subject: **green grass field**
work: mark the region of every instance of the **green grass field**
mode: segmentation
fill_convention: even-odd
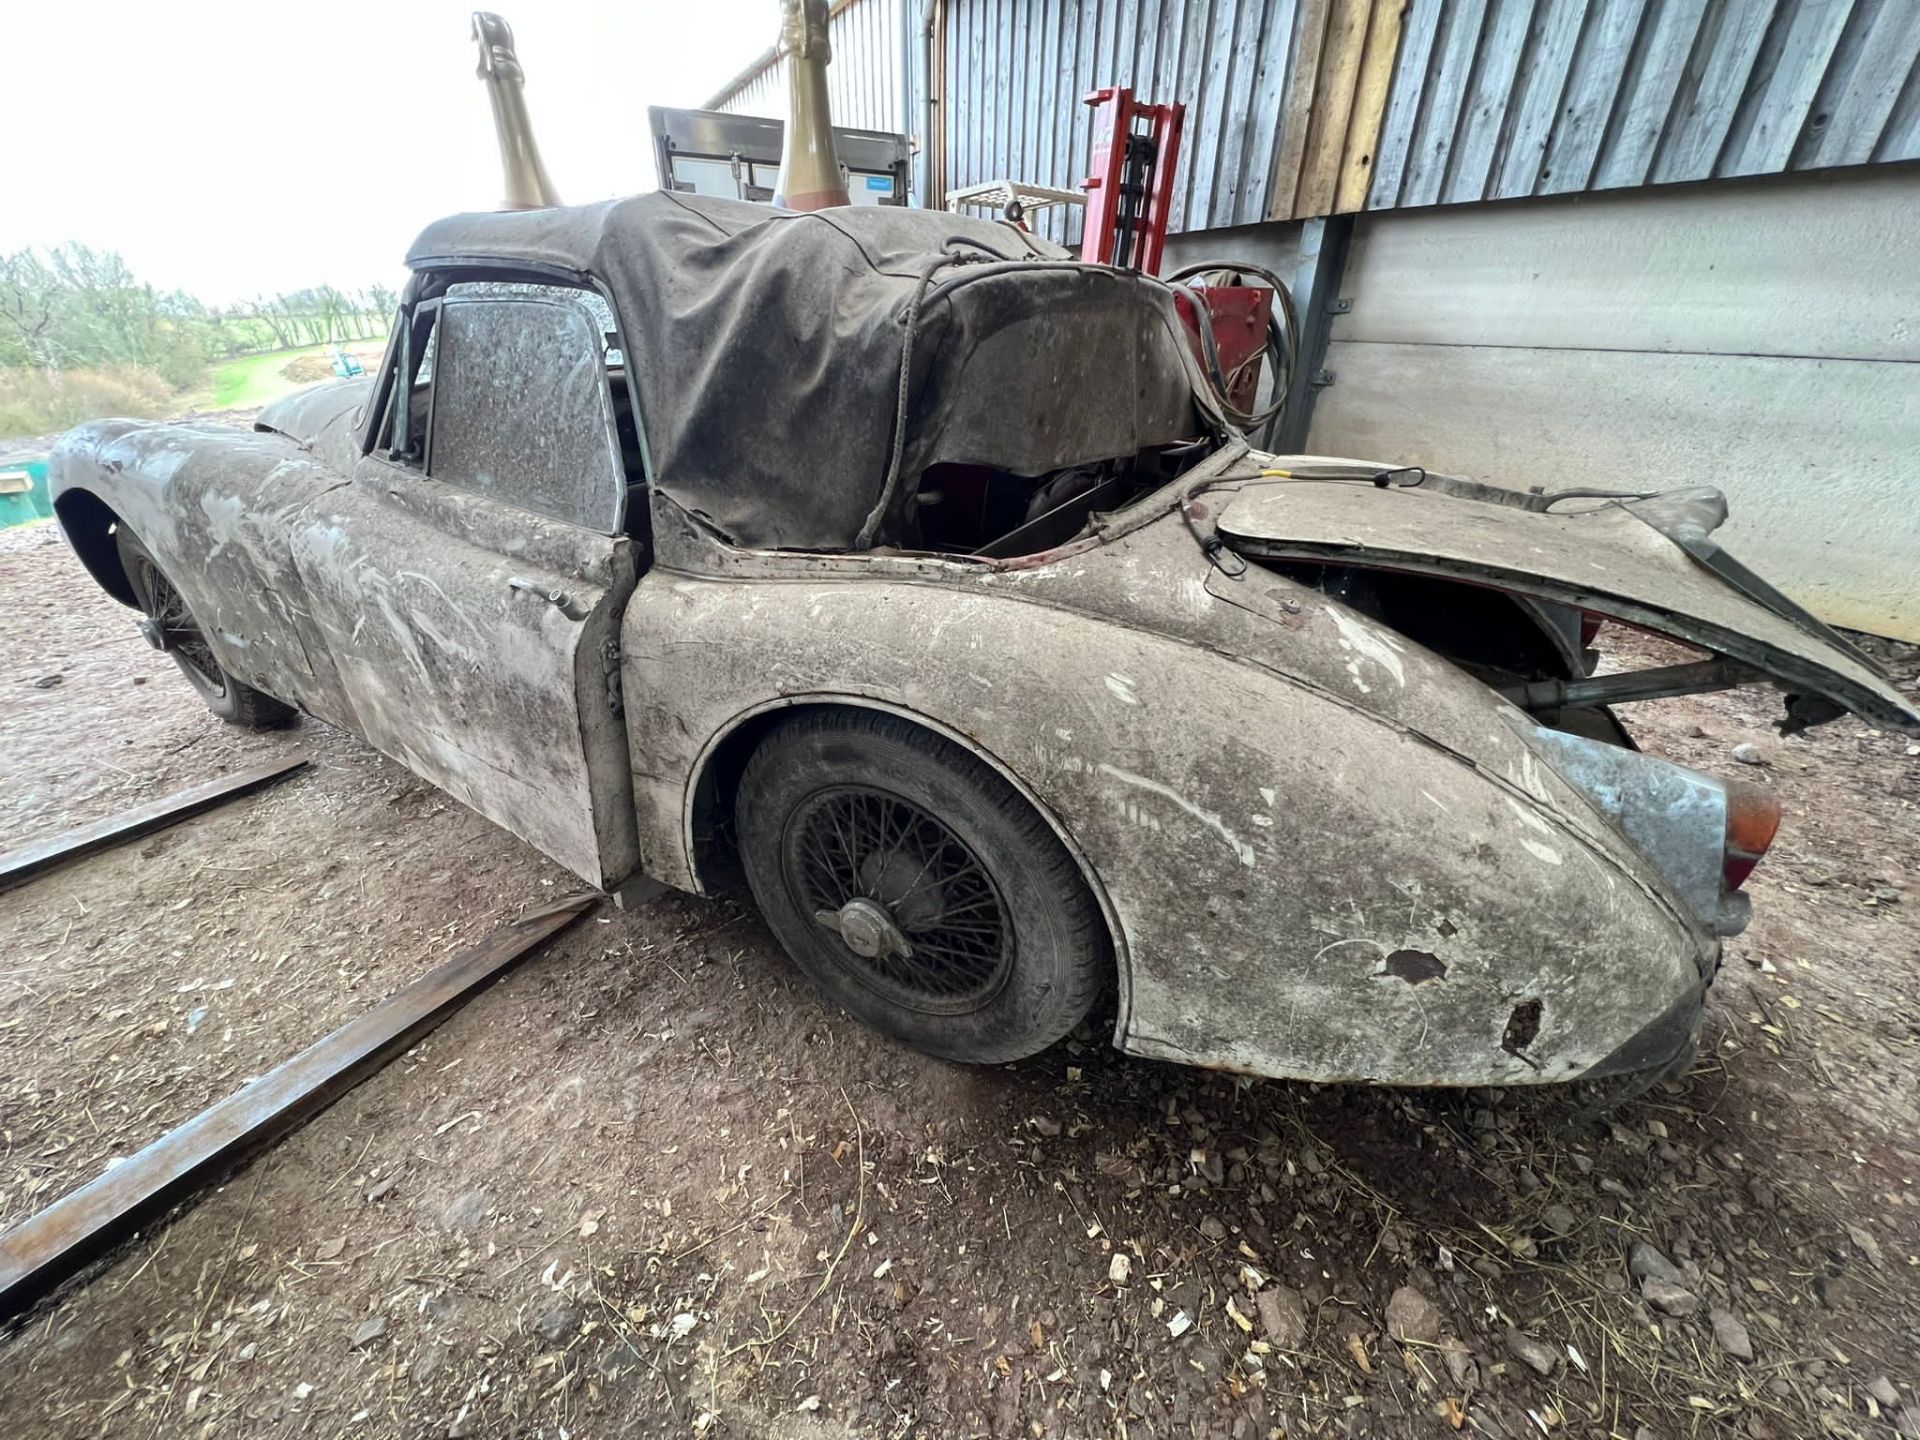
[[[213,372],[211,396],[202,407],[217,410],[255,408],[311,383],[291,380],[282,373],[285,366],[299,357],[309,355],[330,356],[332,345],[324,344],[242,357],[217,366]],[[381,345],[380,341],[357,341],[347,343],[348,352],[358,354],[370,371],[377,362]]]

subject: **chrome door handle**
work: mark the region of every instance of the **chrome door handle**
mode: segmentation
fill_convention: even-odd
[[[546,586],[529,578],[516,576],[509,579],[508,584],[512,590],[530,595],[555,607],[570,620],[578,621],[585,619],[588,612],[571,593],[565,590]]]

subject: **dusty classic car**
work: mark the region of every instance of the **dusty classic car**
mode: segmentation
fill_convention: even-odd
[[[656,193],[600,205],[450,217],[420,235],[396,328],[377,375],[303,391],[241,429],[108,420],[66,436],[53,459],[56,512],[77,555],[222,718],[259,726],[302,712],[351,731],[601,888],[647,879],[700,893],[742,877],[777,939],[829,997],[875,1028],[934,1055],[992,1063],[1038,1052],[1113,993],[1123,1051],[1263,1075],[1430,1085],[1551,1082],[1658,1070],[1688,1051],[1724,938],[1746,922],[1741,883],[1769,844],[1780,812],[1768,794],[1640,754],[1608,706],[1768,678],[1785,693],[1788,729],[1851,713],[1894,727],[1920,720],[1872,661],[1725,555],[1711,538],[1726,509],[1715,491],[1604,494],[1496,487],[1395,465],[1256,452],[1220,420],[1161,283],[1088,263],[1003,226],[900,208],[785,213],[737,202]],[[1676,638],[1703,658],[1628,674],[1595,674],[1590,641],[1602,617]]]

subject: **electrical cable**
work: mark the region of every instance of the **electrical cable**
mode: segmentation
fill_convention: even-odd
[[[1284,411],[1298,358],[1299,321],[1289,288],[1274,272],[1260,265],[1242,261],[1204,261],[1186,266],[1164,278],[1164,283],[1187,290],[1192,297],[1203,363],[1220,407],[1227,419],[1243,432],[1251,432],[1269,423]],[[1223,372],[1205,301],[1205,277],[1222,275],[1232,277],[1251,276],[1264,283],[1273,293],[1262,354],[1268,361],[1273,375],[1272,401],[1265,407],[1251,412],[1239,409],[1231,399],[1231,388],[1243,372],[1238,368],[1231,377]]]

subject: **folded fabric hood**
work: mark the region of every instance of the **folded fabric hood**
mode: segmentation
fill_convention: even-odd
[[[452,216],[425,229],[408,254],[416,271],[531,264],[599,282],[613,301],[656,487],[740,546],[836,550],[886,542],[917,475],[939,461],[977,463],[1032,476],[1193,438],[1209,428],[1195,408],[1194,364],[1168,288],[1149,276],[1075,261],[1064,250],[1004,225],[932,211],[878,206],[795,213],[744,202],[660,192],[586,206]]]

